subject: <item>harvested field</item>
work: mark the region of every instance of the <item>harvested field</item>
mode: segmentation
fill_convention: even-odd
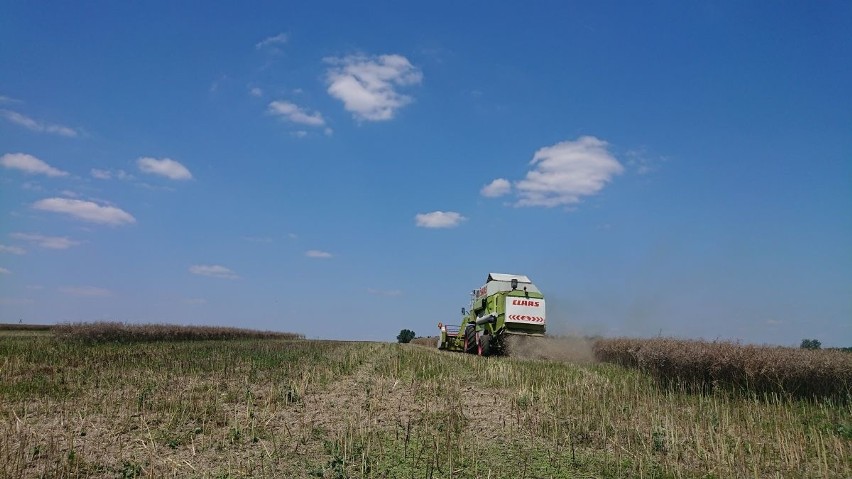
[[[153,341],[133,343],[62,341],[47,337],[0,337],[0,477],[326,477],[538,478],[543,477],[852,477],[852,413],[848,407],[821,401],[765,400],[712,392],[702,396],[659,387],[645,373],[608,364],[582,364],[514,358],[483,358],[410,345],[269,339],[221,341]]]

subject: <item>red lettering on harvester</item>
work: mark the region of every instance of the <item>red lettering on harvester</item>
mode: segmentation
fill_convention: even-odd
[[[512,305],[523,306],[539,307],[540,303],[539,301],[523,300],[516,299],[512,301]]]

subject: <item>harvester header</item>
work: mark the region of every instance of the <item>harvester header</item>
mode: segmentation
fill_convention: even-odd
[[[483,355],[506,354],[511,350],[513,344],[529,337],[544,336],[546,328],[546,310],[544,296],[526,275],[490,273],[484,285],[472,291],[469,309],[462,308],[461,324],[456,326],[439,323],[440,335],[437,348]]]

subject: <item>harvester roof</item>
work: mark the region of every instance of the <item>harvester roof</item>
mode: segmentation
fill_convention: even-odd
[[[531,281],[528,277],[524,275],[520,275],[499,273],[489,273],[486,283],[493,281],[505,281],[507,282],[513,279],[517,279],[518,283],[531,283]]]

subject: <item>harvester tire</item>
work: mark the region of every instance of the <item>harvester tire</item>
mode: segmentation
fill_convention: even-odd
[[[479,356],[490,356],[492,353],[492,335],[484,334],[479,337]]]
[[[478,349],[477,338],[475,327],[472,324],[465,329],[465,353],[476,354]]]

